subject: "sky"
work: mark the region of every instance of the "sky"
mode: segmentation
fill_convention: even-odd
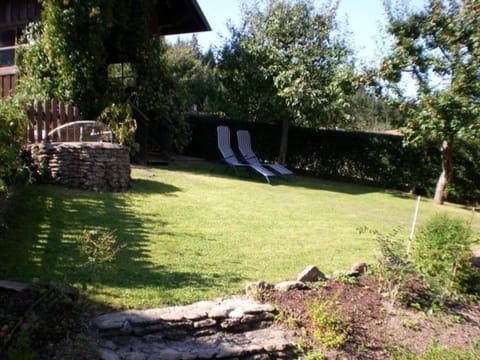
[[[338,20],[346,25],[347,30],[351,33],[351,41],[360,61],[365,64],[376,63],[380,57],[383,27],[386,23],[386,18],[383,6],[383,0],[340,0],[338,12]],[[222,38],[228,35],[227,23],[231,22],[236,25],[239,25],[241,20],[241,6],[242,0],[197,0],[213,31],[208,32],[198,33],[197,37],[202,50],[206,50],[211,46],[220,47],[223,42]],[[167,39],[175,42],[178,36],[172,36]],[[315,5],[325,3],[321,0],[314,0]],[[422,0],[412,0],[409,2],[422,2]],[[191,38],[190,34],[182,38]]]

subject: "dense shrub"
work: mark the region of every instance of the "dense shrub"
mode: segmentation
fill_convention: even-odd
[[[25,108],[20,104],[12,99],[0,100],[0,193],[6,191],[9,185],[15,182],[22,173],[23,168],[20,162],[20,154],[21,148],[26,142],[26,118]]]
[[[474,268],[471,259],[472,255],[471,246],[475,241],[469,225],[459,219],[451,218],[444,214],[438,214],[429,220],[420,230],[413,244],[412,251],[412,261],[418,274],[429,286],[432,291],[437,295],[440,302],[447,299],[478,292],[479,276],[478,270]]]
[[[469,224],[460,219],[450,217],[446,213],[435,215],[430,219],[419,229],[418,234],[412,241],[399,237],[397,231],[387,234],[361,227],[361,232],[366,232],[372,235],[379,247],[379,255],[377,263],[372,267],[372,271],[381,279],[392,301],[397,301],[407,306],[419,308],[437,308],[450,301],[463,300],[480,295],[480,274],[472,262],[472,245],[480,239],[474,237]]]
[[[388,134],[292,127],[290,131],[287,164],[298,172],[312,175],[375,185],[405,191],[410,191],[427,196],[432,196],[440,171],[440,149],[428,147],[414,149],[403,147],[402,137]],[[191,141],[185,150],[185,154],[212,160],[221,159],[216,144],[216,126],[221,125],[228,125],[232,133],[232,148],[236,148],[236,129],[250,129],[254,149],[263,160],[274,161],[277,157],[280,144],[281,131],[280,126],[236,120],[214,116],[189,115],[188,120],[192,133]],[[480,146],[475,143],[458,143],[454,155],[454,177],[448,188],[447,200],[459,203],[474,204],[480,203]]]
[[[287,165],[300,172],[312,175],[372,184],[407,191],[413,189],[424,192],[434,187],[438,170],[432,164],[438,164],[439,153],[430,149],[407,149],[403,147],[401,137],[392,135],[372,133],[314,129],[291,127],[290,129]],[[228,125],[232,133],[232,148],[236,148],[235,132],[239,129],[250,129],[254,149],[263,160],[275,161],[280,144],[281,130],[278,126],[207,116],[190,116],[189,121],[192,131],[192,140],[186,150],[186,154],[213,160],[220,159],[216,144],[216,126],[221,125]]]
[[[453,162],[454,164],[454,171],[453,178],[447,189],[447,197],[449,201],[474,205],[480,203],[480,147],[478,142],[471,141],[467,141],[462,143],[458,143],[455,149]]]
[[[26,142],[25,117],[25,108],[11,98],[7,100],[0,100],[0,233],[6,225],[5,217],[12,199],[10,195],[10,191],[11,185],[26,179],[27,172],[22,164],[20,157],[21,147]]]

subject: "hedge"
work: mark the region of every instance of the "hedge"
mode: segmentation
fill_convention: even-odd
[[[377,133],[305,128],[291,126],[289,134],[287,165],[299,173],[322,177],[374,185],[404,191],[410,191],[432,197],[437,178],[440,173],[440,150],[431,147],[420,149],[407,148],[402,145],[402,136]],[[216,126],[227,125],[231,130],[232,149],[237,149],[235,132],[239,129],[246,129],[251,132],[253,148],[262,159],[274,162],[280,145],[281,130],[279,126],[231,119],[213,116],[199,115],[194,114],[187,118],[192,134],[190,143],[185,150],[184,155],[200,157],[209,160],[220,160],[220,155],[216,143]],[[476,204],[480,202],[480,145],[472,143],[465,143],[457,146],[454,159],[455,175],[448,190],[447,199],[454,202]]]

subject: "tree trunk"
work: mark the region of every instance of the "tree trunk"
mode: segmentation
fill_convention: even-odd
[[[280,164],[286,165],[286,161],[288,144],[289,127],[290,123],[290,120],[287,115],[283,120],[282,125],[281,141],[280,146],[280,151],[278,160]]]
[[[442,155],[442,172],[437,182],[434,198],[434,203],[441,205],[444,201],[446,187],[451,179],[453,171],[453,145],[451,140],[444,140],[441,147]]]

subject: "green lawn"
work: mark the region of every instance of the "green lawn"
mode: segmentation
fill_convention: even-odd
[[[241,291],[247,281],[263,280],[274,282],[294,278],[306,265],[315,264],[325,273],[348,268],[355,261],[374,261],[377,247],[369,234],[360,234],[357,228],[365,226],[385,232],[401,227],[400,234],[407,239],[416,200],[404,195],[374,188],[315,179],[299,178],[297,182],[284,182],[272,187],[259,179],[238,178],[224,174],[219,167],[211,175],[206,166],[196,165],[193,169],[181,164],[164,168],[132,170],[133,184],[130,192],[111,194],[96,193],[49,186],[31,186],[17,199],[15,223],[0,241],[0,278],[27,281],[35,277],[45,281],[66,279],[72,282],[86,285],[87,293],[96,301],[116,307],[140,307],[184,303],[227,295]],[[117,240],[127,247],[117,253],[111,267],[93,277],[79,271],[78,240],[84,229],[106,231],[114,230]],[[436,212],[447,211],[453,215],[469,218],[472,212],[453,205],[437,207],[429,200],[422,200],[418,223],[423,222]],[[478,231],[480,223],[476,218],[473,226]]]

